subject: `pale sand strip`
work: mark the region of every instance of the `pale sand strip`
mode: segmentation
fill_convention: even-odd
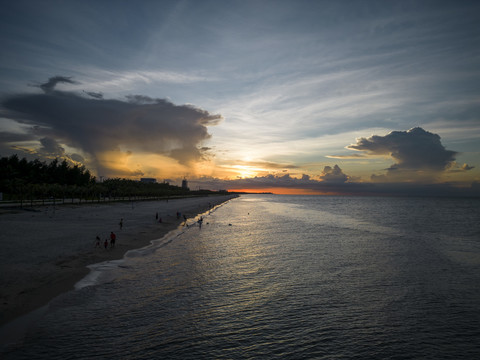
[[[152,240],[161,238],[169,231],[175,229],[183,219],[183,214],[190,218],[206,211],[211,207],[224,202],[233,197],[232,195],[174,199],[158,201],[125,202],[119,203],[79,205],[65,205],[35,208],[34,211],[0,209],[0,325],[44,305],[54,297],[73,288],[74,284],[85,276],[90,271],[85,266],[108,260],[121,259],[128,250],[144,247]],[[105,250],[102,243],[112,231],[117,235],[116,248]],[[95,248],[95,238],[98,234],[101,239],[101,248]],[[182,215],[182,219],[175,218],[178,210]],[[123,227],[120,231],[119,222],[123,217]],[[163,222],[156,221],[156,212]]]

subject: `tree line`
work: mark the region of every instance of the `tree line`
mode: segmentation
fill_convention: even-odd
[[[43,162],[37,159],[29,161],[25,158],[19,159],[17,155],[12,156],[0,158],[0,191],[3,195],[3,201],[18,201],[22,204],[30,202],[35,204],[49,202],[83,202],[88,201],[92,202],[154,198],[184,195],[205,195],[211,191],[194,192],[166,183],[146,183],[138,181],[118,178],[107,179],[99,183],[85,166],[69,165],[66,160],[60,161],[56,159],[49,163]]]
[[[65,159],[61,163],[57,158],[48,164],[37,159],[28,162],[26,158],[19,159],[17,155],[11,155],[13,156],[0,158],[0,183],[2,187],[8,184],[9,181],[16,179],[32,184],[55,184],[66,185],[87,186],[95,183],[95,177],[91,175],[90,171],[83,166],[75,165],[71,167]]]

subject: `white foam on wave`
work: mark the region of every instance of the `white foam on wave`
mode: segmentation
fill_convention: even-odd
[[[112,270],[118,269],[120,265],[124,263],[124,258],[119,260],[107,261],[87,266],[90,270],[89,274],[81,280],[74,285],[75,289],[78,290],[85,287],[99,284],[100,283],[105,283],[110,281],[114,278]],[[106,275],[110,274],[110,276]]]

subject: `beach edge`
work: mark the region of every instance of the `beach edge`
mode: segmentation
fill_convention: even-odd
[[[145,228],[137,228],[134,237],[124,238],[115,248],[108,251],[99,252],[91,251],[61,258],[52,265],[48,275],[40,282],[29,284],[16,294],[9,294],[10,301],[2,304],[2,313],[0,319],[0,328],[6,326],[25,315],[45,306],[52,300],[62,294],[75,289],[77,283],[90,273],[88,266],[102,262],[123,259],[128,251],[142,248],[149,245],[151,241],[160,239],[179,227],[183,221],[183,218],[176,218],[157,226],[152,226]],[[189,214],[189,217],[194,217],[207,211],[213,207],[226,203],[238,195],[224,195],[208,196],[197,198],[199,201],[182,208],[183,212]],[[163,199],[157,203],[162,204]],[[82,205],[83,208],[90,205]]]

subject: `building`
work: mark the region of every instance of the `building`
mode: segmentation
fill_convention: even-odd
[[[189,190],[188,185],[188,181],[185,179],[183,179],[182,182],[182,188],[183,190],[187,190],[187,191]]]
[[[142,178],[141,177],[140,182],[145,183],[156,183],[156,179],[154,178]]]

